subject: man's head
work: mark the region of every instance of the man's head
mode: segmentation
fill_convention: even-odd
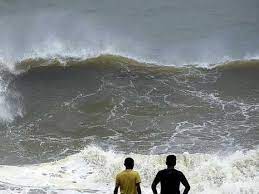
[[[134,165],[134,160],[131,158],[129,157],[125,159],[124,164],[127,170],[128,169],[133,169]]]
[[[174,155],[168,155],[166,159],[166,165],[170,167],[174,167],[176,164],[176,156]]]

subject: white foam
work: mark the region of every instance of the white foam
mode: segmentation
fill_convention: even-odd
[[[78,192],[87,193],[96,189],[95,193],[111,193],[114,185],[114,179],[117,173],[123,169],[123,160],[127,155],[121,153],[117,153],[113,151],[105,151],[94,146],[89,146],[77,154],[69,156],[64,159],[58,161],[36,165],[14,166],[0,166],[0,185],[4,185],[7,189],[13,187],[19,188],[24,191],[32,189],[40,189],[50,191],[55,191],[59,193],[74,193]],[[258,150],[251,150],[246,152],[238,151],[227,156],[222,156],[210,154],[188,154],[190,153],[177,154],[177,168],[184,172],[191,185],[191,193],[243,193],[256,193],[259,189],[258,183],[259,179],[258,168],[258,160],[259,154]],[[150,155],[128,154],[135,159],[135,169],[140,172],[142,180],[142,185],[144,193],[151,193],[150,186],[155,175],[158,170],[165,168],[165,155]]]
[[[4,51],[0,49],[0,62],[1,66],[4,66],[13,72],[16,64],[24,60],[29,59],[35,59],[40,58],[51,59],[55,58],[56,59],[73,58],[86,59],[96,57],[107,54],[124,56],[125,57],[137,60],[137,61],[145,63],[151,63],[159,65],[168,66],[177,66],[196,65],[197,67],[208,68],[212,68],[216,66],[230,61],[243,60],[259,59],[258,54],[246,54],[245,56],[238,58],[234,58],[230,56],[224,56],[219,59],[217,58],[209,58],[191,61],[190,60],[186,61],[184,59],[178,60],[163,60],[156,57],[156,58],[143,54],[138,54],[130,52],[120,48],[119,43],[115,42],[111,43],[107,41],[102,44],[100,43],[102,42],[92,43],[89,45],[75,45],[68,41],[65,42],[57,37],[49,35],[47,38],[42,41],[32,45],[21,53],[16,53],[12,52]]]
[[[19,104],[20,97],[18,93],[13,91],[14,92],[9,91],[8,87],[8,83],[5,83],[8,81],[3,80],[3,79],[0,75],[0,120],[3,122],[9,122],[13,121],[14,118],[18,116],[22,116],[23,114],[23,109],[21,105],[22,104]],[[13,103],[9,103],[8,101],[10,96],[12,97],[12,100],[16,101]]]
[[[208,93],[204,91],[196,91],[186,90],[185,92],[189,93],[190,95],[198,97],[202,99],[203,101],[209,103],[207,104],[215,105],[219,107],[224,111],[225,110],[227,106],[231,106],[233,110],[228,110],[227,114],[234,113],[232,114],[236,114],[241,113],[246,121],[248,119],[251,117],[249,113],[250,110],[256,110],[259,106],[259,104],[249,104],[236,100],[227,101],[220,98],[218,94],[216,93]]]
[[[247,53],[244,57],[245,60],[258,60],[259,58],[259,51],[252,53]]]

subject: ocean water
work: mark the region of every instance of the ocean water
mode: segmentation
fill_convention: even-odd
[[[232,194],[257,194],[259,190],[259,83],[259,22],[259,3],[255,0],[240,1],[234,0],[220,1],[171,1],[165,0],[119,1],[115,0],[103,1],[79,0],[74,2],[66,0],[44,1],[36,0],[12,1],[0,0],[0,193],[40,194],[45,193],[113,193],[115,175],[123,169],[123,159],[129,155],[135,159],[135,169],[141,173],[143,193],[151,193],[150,186],[157,172],[165,167],[165,159],[167,154],[177,154],[177,169],[183,171],[191,185],[191,193]]]

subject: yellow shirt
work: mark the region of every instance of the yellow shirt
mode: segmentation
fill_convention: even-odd
[[[116,177],[116,186],[119,186],[121,194],[137,194],[136,184],[141,182],[140,177],[138,173],[138,172],[131,170],[127,169],[119,173]]]

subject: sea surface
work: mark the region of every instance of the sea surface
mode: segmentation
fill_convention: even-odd
[[[141,185],[144,194],[151,194],[150,186],[157,172],[165,167],[165,159],[168,154],[175,154],[177,158],[177,168],[185,174],[191,186],[190,194],[258,194],[259,188],[259,20],[259,0],[197,0],[193,1],[189,0],[75,0],[0,0],[0,194],[80,194],[87,193],[106,194],[113,192],[116,174],[122,170],[125,157],[132,156],[135,161],[135,168],[140,174],[142,181]]]

